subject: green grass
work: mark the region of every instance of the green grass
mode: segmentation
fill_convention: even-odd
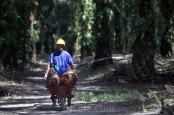
[[[86,92],[82,91],[84,92],[77,92],[77,97],[76,95],[77,100],[81,101],[94,102],[100,102],[105,101],[109,102],[118,101],[126,101],[133,100],[134,96],[132,92],[130,91],[125,92],[124,90],[124,92],[120,92],[110,93],[105,92],[97,94],[92,92]]]

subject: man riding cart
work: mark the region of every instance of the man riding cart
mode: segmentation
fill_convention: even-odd
[[[56,105],[56,99],[58,99],[59,103],[59,104],[66,101],[66,97],[68,100],[68,105],[71,105],[71,100],[72,96],[71,94],[73,90],[78,78],[76,73],[74,69],[73,61],[71,56],[68,52],[64,50],[65,45],[65,41],[63,39],[59,39],[56,44],[56,50],[52,53],[51,53],[48,66],[47,67],[46,72],[44,78],[46,81],[46,86],[49,90],[51,94],[50,100],[51,99],[53,103],[52,105]],[[70,70],[68,70],[68,65],[70,66]],[[61,97],[63,98],[60,98]]]

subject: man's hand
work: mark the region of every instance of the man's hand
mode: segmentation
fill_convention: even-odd
[[[49,74],[53,74],[54,72],[54,68],[50,68],[49,73]]]
[[[44,76],[44,80],[46,80],[48,75],[46,73]]]

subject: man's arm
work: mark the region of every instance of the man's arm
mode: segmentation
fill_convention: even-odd
[[[73,71],[74,69],[74,67],[72,58],[70,54],[68,52],[67,58],[68,64]]]
[[[50,64],[47,65],[46,74],[48,74],[50,70]]]
[[[50,70],[50,64],[48,64],[47,67],[44,78],[46,80],[48,74]]]

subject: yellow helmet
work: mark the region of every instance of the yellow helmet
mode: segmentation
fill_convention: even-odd
[[[61,44],[59,45],[64,45],[65,47],[65,41],[62,39],[58,39],[56,44],[58,45]]]

